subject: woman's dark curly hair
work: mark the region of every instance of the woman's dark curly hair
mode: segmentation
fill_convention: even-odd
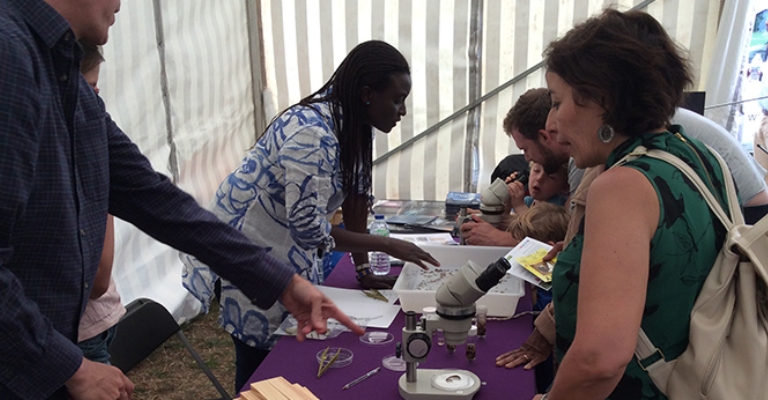
[[[692,83],[691,69],[683,49],[676,45],[659,23],[649,14],[638,11],[621,12],[608,8],[601,15],[591,18],[570,30],[564,37],[551,43],[545,51],[547,70],[558,75],[574,90],[574,101],[581,105],[585,99],[596,102],[606,110],[603,116],[604,123],[610,125],[618,132],[631,136],[645,133],[666,126],[683,98],[683,90]]]

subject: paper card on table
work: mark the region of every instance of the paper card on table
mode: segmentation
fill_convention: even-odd
[[[388,303],[368,297],[360,290],[335,288],[324,286],[318,286],[316,287],[332,300],[339,309],[347,315],[358,320],[367,321],[367,327],[388,329],[401,307],[393,304],[398,297],[392,290],[381,290],[380,292],[389,299]]]
[[[453,238],[450,233],[420,233],[418,234],[390,234],[391,237],[411,242],[417,245],[459,245]]]
[[[550,281],[546,281],[541,278],[529,270],[521,264],[520,259],[527,263],[526,260],[531,257],[540,259],[541,252],[545,253],[552,249],[552,246],[529,237],[526,237],[516,246],[505,255],[505,259],[512,265],[508,273],[509,273],[546,290],[550,290],[552,285]],[[535,269],[535,266],[530,267]]]

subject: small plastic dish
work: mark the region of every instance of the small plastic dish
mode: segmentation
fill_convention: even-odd
[[[326,350],[325,349],[321,350],[316,354],[316,358],[318,363],[322,363],[323,352],[326,352],[325,362],[323,365],[331,360],[338,352],[338,356],[334,363],[329,368],[340,368],[345,367],[349,365],[353,362],[353,352],[349,349],[345,348],[331,347]]]
[[[406,371],[406,363],[404,359],[396,357],[394,354],[392,354],[382,358],[382,365],[387,369],[394,371]]]
[[[387,332],[375,331],[367,331],[358,339],[363,343],[367,345],[375,346],[379,346],[388,344],[392,342],[394,338],[393,335]]]

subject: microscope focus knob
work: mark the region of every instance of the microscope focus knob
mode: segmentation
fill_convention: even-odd
[[[423,333],[413,333],[408,339],[406,345],[406,350],[411,357],[419,359],[425,357],[429,352],[431,345],[431,338],[427,334]]]

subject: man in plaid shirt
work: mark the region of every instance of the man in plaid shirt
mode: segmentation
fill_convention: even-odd
[[[155,172],[140,151],[106,114],[104,104],[78,72],[82,51],[76,40],[103,45],[120,4],[119,0],[0,0],[0,183],[0,326],[0,399],[129,399],[134,385],[115,367],[86,361],[75,344],[79,319],[88,299],[102,248],[107,212],[130,222],[155,238],[196,257],[239,286],[259,307],[268,308],[279,299],[302,323],[300,337],[313,330],[324,331],[326,318],[333,317],[362,333],[334,304],[305,280],[204,209],[162,175]]]

